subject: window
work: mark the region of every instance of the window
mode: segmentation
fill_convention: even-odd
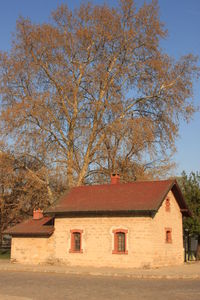
[[[117,243],[118,241],[117,250],[119,252],[125,252],[125,233],[121,232],[117,232],[119,233],[116,233],[117,237]]]
[[[170,228],[165,228],[165,242],[168,243],[172,243],[172,229]]]
[[[80,249],[81,235],[79,232],[75,232],[74,234],[73,232],[74,246],[74,251],[80,251],[81,247]]]
[[[114,250],[111,252],[114,254],[128,254],[127,247],[127,232],[129,231],[122,229],[116,229],[118,230],[113,230],[114,236]]]
[[[75,229],[77,230],[73,230],[69,231],[71,232],[71,247],[69,252],[74,253],[81,253],[83,252],[82,247],[82,235],[83,231],[81,230],[79,230]]]
[[[170,200],[168,197],[165,202],[165,209],[168,213],[170,210]]]

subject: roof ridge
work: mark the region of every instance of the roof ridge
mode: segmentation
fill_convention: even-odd
[[[106,183],[102,184],[87,185],[75,186],[71,188],[71,190],[74,189],[80,189],[92,187],[97,187],[95,188],[99,187],[104,186],[102,187],[106,186],[104,187],[113,186],[111,187],[115,186],[116,188],[116,186],[132,184],[137,184],[148,183],[146,182],[150,183],[154,183],[169,182],[175,182],[175,179],[166,179],[164,180],[143,180],[139,181],[141,180],[130,182],[123,182],[115,184]]]

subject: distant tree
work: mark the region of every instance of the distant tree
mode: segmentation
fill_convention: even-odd
[[[132,179],[145,176],[145,172],[155,167],[158,172],[168,160],[168,154],[175,150],[174,142],[178,132],[180,118],[189,120],[195,109],[191,100],[193,92],[193,79],[199,72],[197,65],[197,58],[189,54],[175,61],[160,48],[160,40],[166,37],[166,31],[160,19],[157,2],[153,1],[137,9],[133,0],[120,0],[118,6],[84,4],[72,12],[64,4],[53,12],[51,22],[43,24],[36,24],[27,19],[20,18],[17,22],[17,28],[10,53],[0,52],[0,59],[1,128],[2,138],[8,138],[9,147],[18,155],[28,155],[45,158],[50,168],[63,168],[69,186],[86,184],[92,182],[91,178],[97,174],[105,179],[114,171],[121,170],[124,178]],[[130,167],[135,169],[130,173]]]
[[[189,208],[190,209],[192,213],[192,217],[190,218],[185,218],[184,221],[184,228],[188,229],[190,234],[193,235],[198,236],[198,241],[197,258],[200,259],[200,175],[197,171],[197,173],[192,172],[188,175],[184,172],[183,171],[182,176],[179,180],[182,190],[184,196]]]
[[[1,233],[8,227],[17,223],[30,216],[32,216],[34,207],[44,209],[50,205],[63,191],[63,186],[59,180],[59,176],[55,174],[55,179],[51,172],[38,160],[36,160],[32,157],[17,157],[13,154],[7,151],[0,151],[0,243],[1,241]]]

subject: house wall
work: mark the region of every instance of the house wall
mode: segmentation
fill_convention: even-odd
[[[63,218],[56,219],[54,236],[55,242],[55,255],[56,259],[69,265],[91,266],[95,266],[99,267],[103,266],[122,267],[143,267],[152,263],[152,258],[153,254],[152,247],[152,240],[148,237],[152,236],[152,219],[150,218],[139,217],[135,218],[132,217],[128,218],[127,217],[115,218],[103,217],[105,218],[73,218],[69,219]],[[114,250],[114,236],[112,231],[116,229],[128,229],[127,238],[127,246],[128,254],[112,254],[112,250]],[[83,253],[70,253],[70,229],[78,229],[83,230],[82,239],[82,245]]]
[[[170,191],[167,196],[170,200],[170,212],[166,211],[165,206],[165,200],[158,211],[158,212],[153,219],[153,245],[154,251],[153,264],[154,266],[175,265],[182,264],[184,261],[183,233],[182,222],[182,214],[172,192]],[[172,232],[172,243],[165,243],[165,228],[171,228]]]
[[[17,262],[25,264],[35,264],[47,262],[54,260],[54,245],[53,236],[49,237],[33,237],[35,238],[29,237],[12,237],[11,250],[11,261],[13,262]]]
[[[55,230],[53,234],[50,238],[12,238],[12,259],[20,262],[27,263],[60,262],[71,266],[75,266],[120,267],[135,268],[139,267],[146,268],[167,265],[174,265],[183,263],[182,217],[179,207],[174,198],[173,194],[169,191],[168,197],[171,203],[170,212],[166,212],[165,207],[165,200],[154,218],[146,217],[112,217],[78,218],[55,218]],[[128,230],[127,237],[127,246],[128,254],[111,254],[114,249],[114,238],[113,229],[124,229]],[[71,237],[70,230],[83,230],[82,239],[82,245],[83,253],[70,253],[71,243]],[[165,238],[165,228],[172,228],[172,243],[166,243]]]

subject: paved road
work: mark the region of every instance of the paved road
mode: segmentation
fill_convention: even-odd
[[[200,300],[200,280],[170,280],[144,279],[138,280],[120,277],[104,277],[80,275],[71,275],[47,273],[16,272],[8,271],[0,271],[0,300],[21,300],[36,299],[49,300],[54,299],[58,300],[63,299],[69,300],[73,299],[78,300],[108,300],[112,299],[119,300],[137,300],[196,300]]]

